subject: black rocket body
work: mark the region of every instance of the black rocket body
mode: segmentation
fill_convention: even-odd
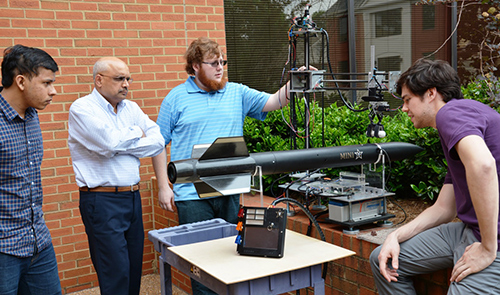
[[[398,161],[412,156],[423,150],[421,147],[408,143],[396,142],[306,149],[257,153],[248,153],[243,137],[226,137],[219,138],[210,145],[194,146],[191,159],[175,161],[168,164],[168,176],[171,183],[194,183],[200,197],[206,197],[244,193],[250,191],[251,176],[255,173],[259,165],[263,175],[287,173],[297,171],[312,170],[320,168],[333,168],[359,165],[379,162],[383,155],[387,161]]]

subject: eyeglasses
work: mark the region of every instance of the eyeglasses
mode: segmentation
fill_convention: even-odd
[[[127,81],[129,85],[130,84],[134,81],[133,80],[131,77],[116,77],[100,74],[99,75],[106,77],[112,78],[114,81],[122,83],[126,81]]]
[[[211,65],[211,66],[215,68],[219,66],[220,63],[221,66],[225,66],[227,64],[227,60],[216,60],[218,61],[210,62],[202,62],[202,63]]]

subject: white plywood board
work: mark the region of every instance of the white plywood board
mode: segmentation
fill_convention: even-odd
[[[168,250],[221,281],[228,285],[295,270],[354,255],[353,251],[300,234],[287,229],[285,236],[284,258],[275,258],[259,257],[239,255],[236,250],[235,236],[203,242],[177,246],[169,247]]]

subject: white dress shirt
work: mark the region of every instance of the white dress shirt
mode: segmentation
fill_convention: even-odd
[[[163,137],[157,124],[150,119],[140,108],[136,103],[129,100],[123,100],[117,106],[117,114],[113,107],[95,88],[91,94],[76,100],[71,106],[69,112],[68,130],[69,134],[68,141],[70,151],[77,184],[80,187],[85,186],[92,188],[99,186],[129,186],[140,182],[140,158],[156,156],[163,151],[165,144]]]

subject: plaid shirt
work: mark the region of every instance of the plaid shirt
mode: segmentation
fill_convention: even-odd
[[[50,233],[43,218],[42,205],[43,199],[40,169],[43,156],[43,142],[38,116],[36,110],[32,108],[27,108],[24,120],[19,115],[0,94],[0,252],[21,257],[28,257],[45,248],[51,243]]]

